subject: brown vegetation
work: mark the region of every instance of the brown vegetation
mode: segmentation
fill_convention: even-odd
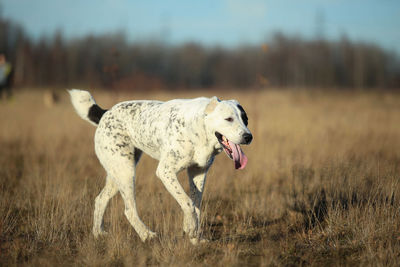
[[[206,92],[115,95],[102,92],[93,92],[101,106],[108,107],[121,100],[148,98],[166,99],[218,94],[222,98],[238,98],[249,115],[249,125],[254,135],[254,142],[244,149],[250,161],[245,170],[235,172],[232,162],[223,155],[218,156],[208,175],[203,205],[203,227],[205,235],[211,242],[197,246],[191,245],[181,232],[182,214],[177,204],[155,176],[156,162],[145,155],[138,168],[137,197],[139,212],[144,222],[160,234],[160,239],[150,243],[142,243],[123,215],[123,204],[119,195],[112,200],[105,214],[105,226],[110,235],[96,241],[91,234],[94,199],[103,186],[105,174],[93,151],[93,136],[95,128],[78,118],[64,93],[59,104],[49,109],[43,105],[42,92],[26,90],[15,94],[12,100],[0,104],[0,265],[78,265],[82,266],[127,265],[211,265],[227,266],[236,265],[347,265],[368,263],[374,265],[396,265],[400,260],[400,96],[395,94],[355,93],[289,91],[239,92]],[[187,190],[186,178],[183,173],[179,178]]]

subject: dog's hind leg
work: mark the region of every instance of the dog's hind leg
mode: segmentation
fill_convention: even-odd
[[[135,195],[135,182],[136,166],[142,153],[141,151],[125,143],[118,139],[104,137],[104,135],[99,137],[99,142],[96,143],[96,153],[100,161],[114,185],[120,192],[125,204],[125,214],[128,220],[138,234],[142,241],[144,241],[157,235],[148,229],[141,220],[138,215],[136,206]],[[98,213],[100,214],[101,209],[100,208]]]
[[[103,218],[105,210],[109,201],[118,191],[118,189],[112,180],[109,176],[107,176],[106,181],[106,183],[104,187],[100,193],[96,198],[95,203],[94,216],[93,233],[96,238],[100,235],[105,233],[104,229],[103,228]]]
[[[114,163],[116,165],[112,169],[112,175],[113,179],[119,190],[124,201],[125,207],[125,215],[130,223],[137,233],[143,242],[156,236],[156,233],[152,232],[148,228],[141,220],[138,214],[136,205],[135,192],[135,178],[136,171],[134,162],[127,157],[121,157],[115,158],[114,156]]]

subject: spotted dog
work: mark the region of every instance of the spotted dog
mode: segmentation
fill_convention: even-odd
[[[143,152],[160,161],[155,173],[169,192],[176,200],[184,212],[183,229],[194,244],[202,240],[199,227],[200,217],[200,206],[207,172],[213,162],[216,155],[224,150],[229,158],[233,160],[236,169],[243,169],[246,165],[248,160],[239,145],[251,143],[253,136],[247,127],[248,119],[243,107],[235,100],[220,101],[217,97],[207,98],[203,97],[194,99],[178,99],[165,102],[144,100],[120,102],[108,110],[101,109],[88,91],[73,89],[69,91],[73,106],[80,117],[88,121],[97,127],[95,135],[95,151],[97,156],[107,173],[105,186],[95,200],[93,234],[97,236],[103,233],[103,216],[109,200],[119,191],[125,203],[125,215],[143,242],[156,236],[141,220],[138,215],[135,199],[135,168]],[[190,194],[188,197],[177,178],[177,173],[187,168],[190,188]]]

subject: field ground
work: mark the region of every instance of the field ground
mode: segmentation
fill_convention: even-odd
[[[145,155],[138,166],[137,197],[140,216],[149,227],[160,234],[160,238],[150,243],[142,243],[123,215],[123,203],[119,194],[111,201],[105,215],[105,227],[109,235],[96,241],[91,234],[94,200],[104,184],[104,172],[94,153],[93,142],[94,128],[75,114],[64,91],[60,103],[50,108],[43,105],[43,91],[25,89],[17,92],[11,101],[0,103],[0,266],[19,265],[49,266],[66,265],[92,266],[153,265],[183,266],[188,265],[226,266],[259,265],[325,265],[399,265],[400,255],[400,95],[392,93],[338,92],[301,91],[226,92],[198,91],[194,92],[113,94],[100,91],[93,92],[98,103],[105,108],[125,99],[166,99],[218,94],[222,98],[238,98],[249,115],[249,127],[254,135],[254,143],[243,148],[250,161],[242,171],[234,170],[233,163],[224,155],[219,155],[209,173],[204,196],[202,226],[209,243],[193,247],[182,234],[182,212],[155,175],[156,162]],[[179,177],[187,190],[187,180],[183,172]]]

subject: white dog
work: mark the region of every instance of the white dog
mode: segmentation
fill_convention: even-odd
[[[157,235],[148,229],[138,216],[135,199],[135,168],[143,151],[159,161],[156,173],[168,191],[176,200],[184,212],[183,231],[188,234],[191,242],[195,244],[200,240],[199,224],[200,220],[200,206],[207,172],[217,154],[223,150],[233,160],[236,169],[243,169],[247,163],[247,158],[242,151],[239,144],[249,144],[252,140],[252,135],[247,127],[247,115],[243,109],[236,100],[220,101],[217,97],[209,98],[200,98],[184,100],[178,99],[165,102],[155,101],[128,101],[119,103],[109,110],[104,110],[98,106],[89,92],[81,90],[74,89],[69,91],[72,103],[80,117],[97,126],[95,137],[95,151],[107,174],[105,187],[96,198],[95,203],[93,234],[97,236],[103,233],[103,216],[109,200],[119,191],[125,203],[125,214],[130,223],[143,241],[153,238]],[[185,192],[177,178],[177,174],[184,169],[188,170],[190,189],[190,198]]]

